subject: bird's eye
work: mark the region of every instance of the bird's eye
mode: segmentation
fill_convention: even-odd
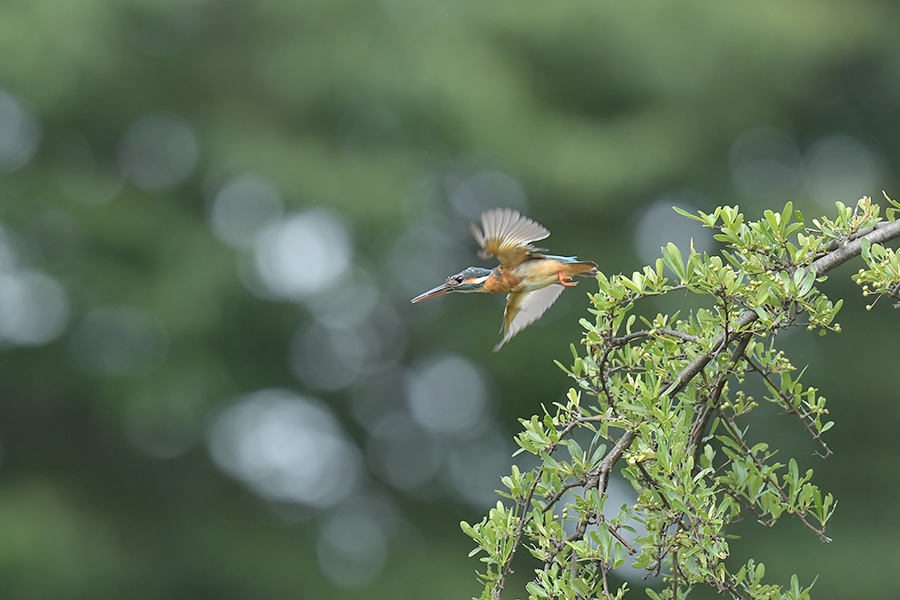
[[[456,277],[455,280],[457,283],[461,283],[463,282],[463,278],[461,277]]]

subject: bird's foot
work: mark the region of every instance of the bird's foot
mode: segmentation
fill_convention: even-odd
[[[558,277],[560,284],[569,287],[573,287],[577,285],[577,282],[572,281],[571,277],[565,276],[560,272],[558,272]]]

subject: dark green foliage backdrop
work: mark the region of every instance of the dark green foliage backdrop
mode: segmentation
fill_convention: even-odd
[[[900,84],[899,8],[885,2],[510,2],[146,0],[8,0],[0,5],[0,373],[0,596],[12,598],[404,598],[464,598],[478,591],[459,519],[479,520],[509,462],[517,419],[563,396],[569,383],[551,361],[568,357],[592,281],[566,294],[543,319],[493,355],[502,308],[500,298],[449,297],[410,307],[408,299],[477,260],[466,224],[487,207],[511,205],[549,227],[551,251],[597,261],[606,272],[635,270],[669,241],[714,249],[709,240],[669,210],[739,203],[749,214],[792,201],[809,217],[898,187]],[[827,436],[835,455],[823,464],[794,423],[766,414],[754,432],[808,453],[821,484],[841,500],[827,547],[790,522],[770,531],[744,523],[745,551],[766,562],[773,581],[819,574],[818,598],[892,598],[900,585],[897,519],[897,316],[885,302],[866,312],[849,267],[831,276],[831,294],[846,295],[841,334],[812,339],[799,330],[783,340],[795,364],[811,364],[806,381],[819,383],[838,425]]]

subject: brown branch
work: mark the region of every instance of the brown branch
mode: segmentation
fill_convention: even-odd
[[[705,434],[710,416],[718,407],[722,392],[731,373],[731,370],[724,370],[718,375],[714,384],[713,391],[708,401],[704,406],[691,428],[688,447],[694,446],[693,458],[695,471],[698,467],[699,457],[702,447],[701,442]],[[735,368],[743,356],[751,337],[749,332],[738,335],[738,343],[730,357],[729,361]]]
[[[699,337],[677,330],[666,328],[656,328],[649,330],[640,330],[623,336],[615,337],[609,340],[609,344],[614,348],[620,347],[634,340],[642,337],[664,335],[675,337],[688,342],[699,343],[702,341]]]
[[[583,480],[575,480],[562,486],[560,490],[547,500],[547,505],[542,509],[542,513],[545,513],[552,508],[555,503],[559,501],[564,494],[569,490],[576,487],[583,486],[586,482]]]
[[[672,583],[672,596],[673,600],[678,600],[678,573],[679,571],[677,563],[678,557],[678,552],[676,548],[673,553]]]
[[[637,435],[635,430],[626,430],[610,452],[603,458],[596,468],[591,471],[584,482],[584,490],[597,488],[602,496],[607,491],[609,474],[624,452],[630,447]],[[587,528],[589,519],[586,517],[579,520],[575,530],[566,540],[560,542],[545,562],[545,570],[553,561],[566,543],[582,539]]]
[[[858,232],[851,237],[851,241],[842,244],[838,243],[833,251],[830,246],[835,242],[829,244],[830,253],[810,263],[810,268],[813,268],[818,276],[827,272],[855,257],[861,253],[861,239],[866,238],[869,242],[882,244],[900,236],[900,221],[882,222],[864,230],[868,233]]]

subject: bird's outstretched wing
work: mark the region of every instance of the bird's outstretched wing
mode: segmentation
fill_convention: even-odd
[[[493,348],[495,352],[520,331],[541,317],[544,312],[555,302],[564,289],[563,285],[554,284],[531,292],[509,294],[504,315],[503,338],[499,344]]]
[[[531,242],[543,239],[549,236],[550,232],[541,225],[514,210],[502,208],[485,211],[481,216],[482,230],[473,223],[471,227],[474,236],[483,250],[480,254],[485,258],[489,256],[496,256],[504,268],[512,268],[521,263],[526,257],[529,251],[536,250],[529,245]]]

